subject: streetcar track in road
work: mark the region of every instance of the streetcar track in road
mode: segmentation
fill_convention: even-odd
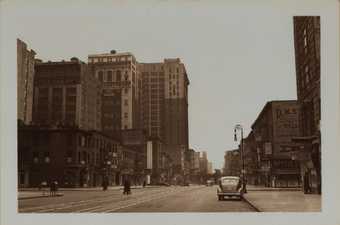
[[[80,212],[85,213],[83,212],[100,213],[104,213],[115,212],[119,210],[133,206],[151,201],[159,199],[165,198],[173,194],[181,193],[189,190],[186,190],[188,189],[182,190],[175,189],[165,193],[164,192],[155,194],[155,195],[143,197],[138,199],[131,199],[127,201],[121,201],[122,205],[114,206],[109,205],[109,206],[94,207],[81,210],[75,212]],[[200,188],[194,188],[196,189],[190,189],[192,190],[196,190]]]
[[[101,206],[87,208],[75,211],[76,212],[98,212],[109,209],[112,209],[112,206],[105,206],[101,205]],[[131,198],[127,200],[123,201],[116,202],[119,204],[120,203],[124,204],[128,203],[138,202],[142,199],[146,199],[156,195],[156,196],[164,194],[164,192],[160,192],[162,193],[155,193],[154,195],[150,196],[143,197],[143,196],[140,198]],[[175,190],[171,190],[170,193],[173,192],[177,191]],[[105,202],[100,202],[103,203]],[[96,210],[93,210],[94,209]]]
[[[120,198],[114,198],[122,195],[118,193],[114,193],[114,195],[112,196],[107,196],[96,198],[85,200],[76,201],[65,203],[60,203],[42,206],[32,207],[20,209],[19,207],[19,212],[38,212],[36,213],[45,212],[53,212],[57,210],[65,209],[84,206],[88,204],[94,204],[98,202],[103,202],[103,200],[105,200],[104,202],[108,201],[117,200],[123,200]],[[135,194],[134,196],[138,196],[142,195],[146,192],[144,191]],[[152,190],[152,192],[160,192],[161,190],[157,189],[159,190]]]
[[[157,190],[152,190],[151,193],[148,191],[137,192],[133,197],[132,199],[128,200],[127,200],[123,197],[124,198],[117,198],[117,196],[121,196],[120,194],[116,193],[116,195],[110,196],[101,197],[87,200],[83,200],[66,203],[61,203],[50,205],[44,206],[32,207],[20,209],[19,210],[20,213],[31,212],[41,213],[54,212],[62,212],[65,210],[73,208],[79,208],[94,204],[101,203],[99,204],[112,203],[112,201],[115,201],[115,203],[123,203],[127,201],[129,201],[135,202],[139,200],[137,197],[142,196],[146,193],[154,195],[158,195],[162,193],[164,193],[164,189],[155,189]],[[175,191],[178,190],[178,187],[175,187],[171,190],[165,190],[170,192],[171,193]],[[87,208],[79,210],[73,212],[85,212],[88,208]],[[93,207],[89,208],[98,209],[102,207],[103,206],[97,206]]]
[[[117,211],[122,209],[127,208],[141,204],[155,200],[159,200],[160,199],[165,198],[171,195],[171,193],[165,193],[164,195],[160,195],[153,198],[147,199],[144,201],[135,202],[131,204],[129,204],[122,206],[106,211],[105,212],[105,213],[112,212],[117,212]],[[181,193],[186,191],[188,190],[181,190],[175,193],[176,194]],[[200,188],[196,188],[191,191],[196,191],[202,188],[203,187],[198,187]]]

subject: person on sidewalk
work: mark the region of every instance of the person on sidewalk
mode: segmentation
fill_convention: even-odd
[[[55,183],[56,182],[52,181],[50,183],[50,196],[54,196],[55,194]]]
[[[103,179],[102,185],[103,189],[103,191],[106,191],[108,187],[108,178],[106,175]]]
[[[146,181],[144,179],[143,183],[143,187],[144,189],[146,185]]]
[[[131,184],[129,180],[130,179],[125,179],[124,182],[124,190],[123,194],[129,195],[130,193],[131,195]]]
[[[304,177],[304,193],[307,194],[311,193],[311,191],[309,179],[309,173],[307,172],[305,172]]]

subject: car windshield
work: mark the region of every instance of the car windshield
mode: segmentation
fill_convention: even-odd
[[[238,179],[223,179],[221,182],[222,185],[237,185],[239,181]]]

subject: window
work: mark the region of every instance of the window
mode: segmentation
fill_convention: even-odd
[[[124,114],[124,118],[128,118],[128,113],[125,112]]]
[[[124,101],[124,105],[127,106],[128,106],[128,100],[126,98]]]
[[[102,82],[103,82],[103,71],[99,71],[98,74],[98,80]]]
[[[305,76],[306,82],[306,84],[308,84],[310,79],[309,80],[309,76],[308,72]]]
[[[307,64],[305,67],[305,73],[308,74],[309,72],[309,66]]]
[[[107,71],[107,82],[112,82],[112,71]]]
[[[116,75],[116,81],[119,82],[121,81],[121,71],[119,70],[117,70]]]
[[[128,77],[129,79],[128,74],[126,70],[125,73],[124,77],[125,81],[128,81]]]
[[[306,27],[303,31],[304,45],[306,48],[307,46],[307,32]]]

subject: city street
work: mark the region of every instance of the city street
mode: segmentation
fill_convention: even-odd
[[[218,201],[216,195],[216,186],[211,187],[201,186],[191,186],[187,187],[177,186],[161,187],[139,189],[132,190],[132,195],[127,196],[123,195],[121,190],[110,190],[105,192],[101,191],[63,191],[63,197],[50,197],[18,200],[19,212],[28,213],[32,212],[41,213],[49,213],[53,212],[60,213],[65,213],[69,212],[76,213],[93,213],[126,212],[250,212],[255,210],[249,204],[243,201],[233,200]]]

